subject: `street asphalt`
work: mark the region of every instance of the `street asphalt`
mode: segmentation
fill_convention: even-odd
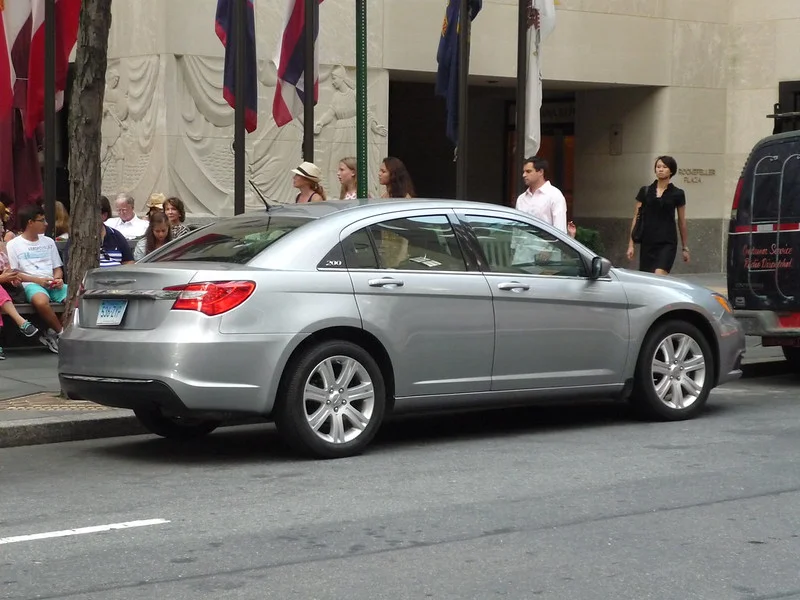
[[[697,420],[669,424],[636,422],[623,405],[602,403],[403,419],[388,423],[365,456],[335,461],[301,461],[285,447],[271,425],[224,429],[199,442],[187,445],[141,436],[0,449],[0,597],[9,600],[36,599],[107,600],[167,598],[171,600],[220,599],[508,599],[755,600],[800,598],[797,558],[800,553],[799,379],[789,375],[742,380],[714,391],[707,411]]]

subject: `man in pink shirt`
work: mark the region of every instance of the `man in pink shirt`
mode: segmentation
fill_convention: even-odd
[[[547,161],[538,157],[532,157],[526,160],[523,169],[523,180],[528,188],[518,197],[515,208],[549,224],[573,237],[576,233],[576,226],[571,222],[567,223],[567,207],[566,200],[561,191],[550,183],[546,178],[545,174],[548,167]]]

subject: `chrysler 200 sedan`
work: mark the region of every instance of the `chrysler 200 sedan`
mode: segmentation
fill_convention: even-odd
[[[70,397],[133,410],[146,429],[161,436],[186,439],[206,435],[230,415],[258,415],[274,421],[283,437],[300,452],[325,459],[358,454],[371,442],[387,413],[453,408],[491,408],[544,400],[596,397],[628,400],[647,417],[672,422],[700,414],[713,387],[739,377],[745,339],[724,296],[680,280],[618,269],[577,242],[540,221],[510,208],[470,202],[369,200],[274,207],[266,213],[229,218],[184,236],[135,264],[87,273],[74,322],[60,342],[59,374],[62,388]]]

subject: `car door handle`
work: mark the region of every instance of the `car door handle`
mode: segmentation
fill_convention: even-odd
[[[370,279],[367,284],[372,287],[402,287],[405,283],[403,281],[395,278],[385,277],[386,278],[374,279]]]
[[[513,291],[518,292],[530,290],[530,286],[527,284],[513,281],[511,282],[503,282],[498,284],[498,289],[505,291]]]

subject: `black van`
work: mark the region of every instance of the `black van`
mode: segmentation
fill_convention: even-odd
[[[800,130],[767,137],[756,144],[747,160],[735,192],[729,229],[727,275],[729,299],[747,335],[761,336],[763,346],[782,346],[785,355],[795,371],[800,372]]]

